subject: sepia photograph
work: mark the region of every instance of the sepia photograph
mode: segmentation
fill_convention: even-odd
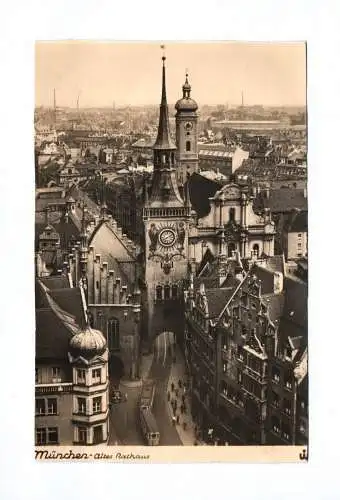
[[[254,461],[289,460],[305,463],[308,459],[308,246],[306,44],[302,42],[151,42],[69,41],[36,41],[35,53],[34,159],[35,163],[35,399],[35,459],[143,459],[172,446],[175,461],[216,456],[219,461],[234,461],[232,452]]]

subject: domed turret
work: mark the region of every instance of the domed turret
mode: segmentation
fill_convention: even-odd
[[[183,96],[180,100],[178,100],[174,108],[178,111],[188,111],[193,112],[197,111],[198,107],[197,102],[190,98],[191,88],[191,87],[188,81],[188,74],[186,74],[186,79],[184,85],[182,86]]]
[[[73,336],[70,342],[69,350],[71,355],[74,357],[78,357],[80,356],[88,360],[97,356],[102,355],[105,351],[107,346],[106,341],[102,333],[98,330],[91,329],[88,325],[86,329],[81,331]]]

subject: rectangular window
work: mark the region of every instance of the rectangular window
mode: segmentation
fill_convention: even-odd
[[[59,379],[60,377],[60,367],[52,367],[52,377],[55,378]]]
[[[36,444],[37,446],[46,444],[46,429],[44,428],[37,428],[36,431]]]
[[[58,429],[57,427],[47,428],[47,444],[58,444]]]
[[[78,414],[80,414],[85,415],[86,413],[86,400],[87,399],[78,397],[77,399],[78,409]]]
[[[273,391],[272,394],[272,403],[274,407],[278,408],[280,405],[280,399],[278,394]]]
[[[86,381],[85,375],[86,377],[86,371],[83,369],[77,369],[77,383],[80,384],[85,384],[85,379]]]
[[[93,413],[96,414],[101,413],[102,399],[102,397],[96,397],[94,398],[93,399]]]
[[[87,428],[85,427],[78,427],[78,442],[81,444],[87,444]]]
[[[44,415],[45,413],[45,399],[36,399],[35,402],[35,411],[36,415]]]
[[[93,369],[92,372],[92,377],[93,383],[98,384],[101,382],[101,369]]]
[[[57,413],[57,398],[48,398],[47,401],[47,413],[50,415],[56,415]]]

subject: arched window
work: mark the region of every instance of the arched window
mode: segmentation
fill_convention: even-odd
[[[190,141],[186,141],[186,150],[187,152],[191,151],[191,143]]]
[[[235,208],[230,208],[229,211],[229,221],[235,221]]]
[[[165,300],[169,300],[170,298],[170,287],[169,285],[165,285],[164,288],[164,298]]]
[[[162,300],[162,286],[160,285],[159,284],[156,288],[156,300]]]
[[[259,255],[259,246],[258,244],[254,244],[253,247],[253,254],[255,258],[256,256],[256,259]]]
[[[119,324],[119,320],[116,318],[110,318],[108,322],[108,347],[110,351],[117,350],[121,349],[120,348],[120,339]]]
[[[234,252],[235,252],[236,248],[234,243],[230,243],[228,246],[228,257],[232,257]]]

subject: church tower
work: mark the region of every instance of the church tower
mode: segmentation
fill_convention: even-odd
[[[198,151],[197,140],[198,132],[197,127],[198,115],[197,111],[198,107],[197,103],[190,97],[191,91],[191,86],[188,80],[188,74],[186,74],[186,79],[184,85],[182,86],[183,96],[176,104],[175,107],[177,111],[176,116],[176,138],[177,152],[176,156],[177,172],[177,177],[179,184],[183,185],[186,181],[188,175],[198,171]]]
[[[148,340],[152,341],[155,336],[163,331],[172,331],[176,333],[182,329],[179,316],[179,302],[183,285],[183,280],[187,278],[188,260],[188,234],[191,209],[189,199],[183,200],[179,191],[176,177],[175,160],[176,148],[171,138],[166,93],[165,66],[165,56],[163,56],[162,79],[162,91],[157,139],[153,147],[154,161],[154,171],[150,188],[145,188],[145,199],[143,213],[145,236],[145,281],[147,288],[147,298],[146,307]]]

